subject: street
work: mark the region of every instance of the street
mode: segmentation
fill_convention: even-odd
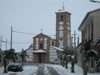
[[[26,65],[22,68],[25,69],[21,72],[9,72],[5,74],[3,74],[3,68],[4,67],[0,68],[0,75],[59,75],[59,73],[53,68],[51,64],[36,64],[32,65]]]
[[[75,67],[75,73],[71,73],[71,65],[69,62],[68,67],[68,69],[64,69],[66,68],[60,65],[46,64],[25,64],[23,67],[24,70],[21,72],[9,72],[5,74],[3,74],[3,69],[5,68],[1,67],[0,68],[0,75],[83,75],[83,69],[76,64]],[[100,75],[100,73],[88,73],[88,75]]]

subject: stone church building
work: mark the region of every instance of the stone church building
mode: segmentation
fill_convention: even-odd
[[[33,38],[33,43],[26,51],[29,56],[29,58],[26,58],[26,62],[42,63],[49,63],[55,59],[58,59],[60,55],[61,55],[64,50],[63,50],[65,46],[70,47],[72,45],[71,34],[71,25],[70,18],[71,14],[63,9],[57,12],[56,13],[56,39],[52,39],[52,38],[42,33],[39,34],[34,37]]]

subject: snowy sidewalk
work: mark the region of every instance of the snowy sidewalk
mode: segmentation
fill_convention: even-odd
[[[77,64],[74,66],[75,70],[74,68],[75,72],[76,73],[71,73],[71,64],[69,62],[68,67],[68,69],[64,69],[66,68],[59,65],[52,65],[53,68],[61,75],[83,75],[83,69],[79,66]],[[89,73],[86,75],[100,75],[100,73]]]

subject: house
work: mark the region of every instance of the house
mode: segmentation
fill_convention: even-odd
[[[82,39],[82,43],[81,43],[79,47],[78,45],[78,54],[77,52],[78,58],[81,57],[82,58],[81,63],[82,61],[81,66],[84,66],[85,62],[83,61],[86,60],[87,62],[88,70],[90,72],[96,72],[97,70],[96,66],[97,67],[98,60],[100,57],[98,57],[98,53],[100,53],[100,46],[98,43],[98,50],[96,46],[97,42],[99,42],[100,38],[99,40],[100,34],[100,9],[96,9],[98,10],[95,10],[88,12],[80,25],[78,29],[80,32],[81,30],[82,37],[81,35]],[[83,46],[82,44],[88,42],[88,44],[90,40],[92,42],[89,44],[91,49],[84,52],[81,51],[81,50]],[[87,60],[86,59],[85,56],[88,57],[88,60]]]

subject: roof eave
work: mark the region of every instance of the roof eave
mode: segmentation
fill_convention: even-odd
[[[80,25],[79,24],[78,30],[81,31],[81,28],[83,24],[89,15],[90,13],[89,11],[86,16],[84,18]]]

